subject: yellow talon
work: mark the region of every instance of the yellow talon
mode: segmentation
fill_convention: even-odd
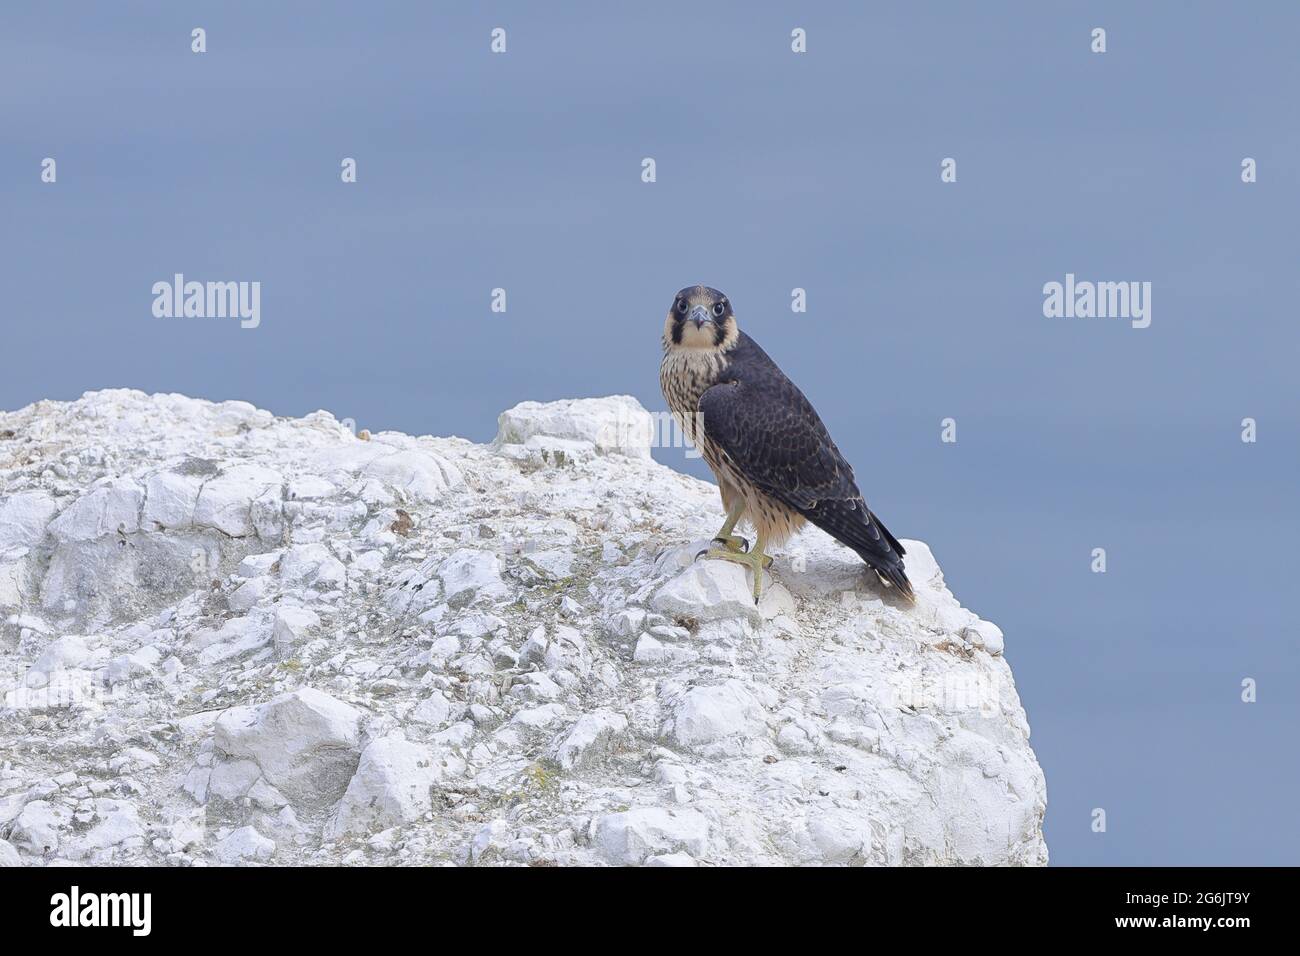
[[[735,553],[748,553],[750,545],[747,539],[739,535],[721,535],[714,538],[713,541],[724,546],[729,551]]]
[[[772,558],[762,553],[761,545],[752,552],[748,553],[737,553],[730,550],[718,549],[711,549],[703,553],[701,557],[731,561],[748,567],[754,575],[753,594],[755,604],[759,604],[762,588],[762,572],[772,564]]]

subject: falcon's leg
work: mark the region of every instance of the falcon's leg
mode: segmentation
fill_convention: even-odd
[[[741,554],[728,550],[712,549],[704,553],[702,557],[733,561],[750,568],[754,576],[753,594],[756,605],[761,595],[763,570],[771,565],[773,559],[764,553],[765,541],[765,535],[759,533],[753,552]]]
[[[728,551],[737,552],[747,552],[749,548],[748,540],[738,535],[733,535],[732,531],[746,510],[746,501],[742,497],[732,507],[723,526],[716,536],[714,536],[713,541],[723,545]]]

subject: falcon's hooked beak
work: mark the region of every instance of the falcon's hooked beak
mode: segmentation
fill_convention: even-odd
[[[694,324],[697,329],[701,329],[706,322],[711,322],[712,320],[709,310],[702,306],[697,305],[692,308],[689,318]]]

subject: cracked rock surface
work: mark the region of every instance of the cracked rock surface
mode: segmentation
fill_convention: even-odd
[[[778,553],[758,607],[749,596],[749,571],[733,563],[695,559],[722,519],[716,489],[650,459],[651,417],[630,397],[524,404],[502,414],[493,444],[389,433],[355,436],[325,411],[291,420],[249,406],[113,389],[0,415],[0,865],[102,864],[257,865],[266,863],[419,865],[1044,864],[1045,786],[997,627],[957,604],[925,543],[904,540],[918,605],[900,606],[848,550],[811,528]]]

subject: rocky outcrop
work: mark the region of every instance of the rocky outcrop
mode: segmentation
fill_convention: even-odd
[[[997,627],[958,605],[925,544],[905,541],[918,605],[898,606],[850,552],[811,529],[778,554],[762,603],[754,606],[744,568],[695,558],[721,519],[715,488],[652,461],[653,419],[629,397],[521,405],[502,414],[493,444],[386,433],[356,437],[326,413],[284,420],[248,405],[117,390],[0,414],[0,866],[83,861],[88,863],[695,864],[1044,864],[1045,787]]]

